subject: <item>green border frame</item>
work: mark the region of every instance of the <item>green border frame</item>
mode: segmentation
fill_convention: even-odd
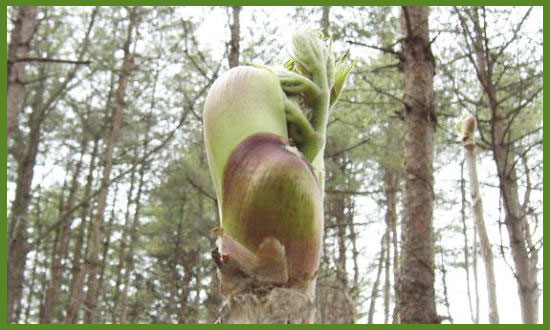
[[[154,1],[155,6],[166,5],[183,5],[206,6],[222,5],[271,6],[284,6],[353,5],[390,5],[394,4],[405,5],[414,4],[443,6],[448,5],[455,5],[457,1],[423,1],[413,0],[399,2],[392,0],[380,1],[382,0],[368,1],[349,0],[339,1],[301,0],[297,2],[292,0],[251,0],[247,1],[241,0],[189,0],[185,1],[167,0]],[[0,189],[0,208],[6,211],[0,218],[0,264],[0,326],[17,327],[24,327],[33,326],[24,324],[12,325],[6,324],[6,284],[7,271],[6,267],[7,257],[7,189]],[[126,0],[104,1],[76,0],[78,1],[54,0],[38,1],[34,0],[24,1],[8,0],[6,6],[2,10],[1,31],[7,35],[7,6],[22,5],[28,5],[71,6],[76,4],[81,5],[151,5],[153,0]],[[2,103],[2,114],[0,118],[0,135],[2,139],[0,146],[0,182],[7,182],[7,152],[6,103]],[[518,1],[502,0],[471,0],[461,1],[461,5],[533,5],[540,6],[545,4],[533,1],[526,3]],[[0,99],[6,100],[7,92],[7,66],[2,65],[0,73],[1,95]],[[208,324],[202,325],[163,325],[163,327],[191,327],[195,326],[208,327],[216,327],[220,325]],[[7,43],[2,45],[3,50],[0,52],[2,64],[7,62]],[[364,325],[305,325],[312,327],[358,327]],[[57,324],[39,325],[52,329],[59,326],[68,327],[74,325]],[[543,194],[543,201],[550,204],[550,195]],[[116,327],[124,327],[128,329],[136,325],[130,324],[125,325],[110,325]],[[550,7],[543,10],[543,15],[549,18],[550,12]],[[248,325],[222,325],[233,329]],[[394,325],[408,328],[412,327],[417,328],[422,325]],[[543,113],[543,119],[550,117],[550,110]],[[97,325],[78,325],[86,327],[106,326],[103,324]],[[143,327],[156,327],[160,325],[152,324],[139,326]],[[548,133],[543,133],[543,140],[547,140]],[[272,328],[286,325],[266,325]],[[365,325],[370,327],[375,326],[393,326],[391,325]],[[465,326],[470,327],[478,325],[454,325],[461,327]],[[543,295],[542,304],[544,305],[545,300]],[[550,77],[550,73],[544,76]],[[543,170],[543,178],[546,171]],[[512,325],[499,325],[503,326],[514,326]],[[543,156],[543,160],[548,157]]]

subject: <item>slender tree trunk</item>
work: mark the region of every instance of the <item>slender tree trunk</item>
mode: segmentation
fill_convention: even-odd
[[[474,324],[479,324],[480,316],[480,301],[479,288],[478,265],[478,240],[477,227],[474,226],[474,229],[473,238],[474,236],[473,245],[472,262],[474,282],[474,291],[475,309],[475,313]]]
[[[242,8],[241,6],[231,6],[232,14],[232,22],[230,26],[230,48],[228,60],[230,68],[235,67],[239,65],[240,45],[240,12]]]
[[[391,285],[390,280],[391,257],[390,250],[391,245],[390,244],[390,240],[391,226],[386,228],[385,240],[384,244],[385,244],[384,270],[385,274],[384,275],[384,324],[388,324],[389,320],[390,300],[391,299],[390,290]]]
[[[105,237],[103,241],[102,251],[101,264],[99,275],[97,296],[96,300],[102,298],[104,302],[109,303],[112,301],[112,298],[107,298],[104,288],[106,270],[108,262],[108,254],[111,247],[111,241],[113,233],[114,224],[116,220],[117,216],[116,211],[118,209],[116,208],[119,190],[119,185],[115,183],[113,195],[112,207],[110,216],[108,222],[105,227]],[[101,323],[105,323],[104,319],[102,319],[97,322]],[[114,308],[114,301],[113,304],[110,308]],[[87,301],[91,301],[88,298]]]
[[[58,297],[61,284],[63,268],[63,261],[67,253],[71,222],[69,218],[60,219],[63,223],[58,232],[59,236],[54,245],[50,273],[43,311],[41,311],[40,319],[40,323],[45,324],[52,323],[52,317],[54,317],[58,303]],[[86,146],[88,142],[84,139],[81,146],[81,155],[74,172],[68,197],[64,207],[60,211],[60,215],[65,214],[65,210],[73,207],[75,197],[78,187],[79,178],[82,166]]]
[[[386,251],[387,255],[386,257],[385,290],[384,294],[385,298],[385,323],[389,323],[390,280],[389,276],[391,259],[390,261],[390,253],[393,249],[393,264],[394,290],[395,300],[399,296],[397,291],[398,287],[398,257],[397,234],[397,213],[396,209],[397,205],[398,177],[397,171],[392,168],[393,164],[384,164],[384,189],[386,209],[385,219],[386,227]],[[392,322],[393,324],[398,323],[398,317],[397,300]],[[388,134],[389,144],[394,145],[395,134]]]
[[[443,251],[440,251],[439,256],[440,254],[441,262],[439,269],[441,273],[442,284],[443,288],[443,301],[445,306],[447,310],[447,314],[446,319],[448,319],[451,324],[454,324],[453,319],[450,310],[450,305],[448,293],[447,276],[446,263],[443,256]]]
[[[483,216],[483,211],[478,179],[477,172],[475,148],[475,141],[472,133],[470,137],[463,140],[465,151],[465,158],[470,178],[470,182],[471,200],[473,213],[481,247],[482,256],[484,261],[488,296],[489,310],[489,322],[492,324],[499,324],[499,319],[496,289],[496,280],[494,271],[493,256],[491,245],[488,236]]]
[[[94,180],[93,175],[99,147],[99,140],[97,137],[94,141],[93,149],[90,158],[90,163],[88,171],[86,185],[84,189],[83,200],[86,202],[82,206],[80,217],[81,221],[77,229],[77,235],[73,250],[71,283],[69,290],[70,295],[68,300],[66,317],[64,322],[71,324],[76,323],[81,303],[82,288],[84,283],[84,277],[86,273],[85,265],[82,262],[83,250],[86,224],[88,215],[90,208],[90,204],[91,192]]]
[[[322,9],[322,15],[320,24],[324,36],[327,37],[330,35],[330,12],[331,6],[323,6]]]
[[[38,7],[34,6],[22,6],[18,8],[17,18],[11,34],[11,38],[8,50],[7,77],[8,77],[7,88],[7,137],[9,138],[17,119],[18,114],[21,109],[21,105],[24,95],[24,82],[26,62],[22,61],[18,62],[17,59],[20,58],[28,57],[31,47],[31,41],[37,26],[37,19]]]
[[[123,288],[120,299],[120,323],[127,323],[127,301],[130,282],[130,278],[134,270],[134,255],[139,238],[138,237],[138,230],[140,223],[141,200],[143,189],[145,182],[145,166],[143,163],[139,171],[139,179],[137,193],[135,199],[135,209],[131,225],[128,252],[125,257],[125,270],[122,282]],[[144,154],[147,153],[148,133],[146,134],[144,150]]]
[[[399,312],[399,301],[400,293],[399,295],[400,260],[398,239],[397,226],[397,215],[392,224],[392,230],[391,228],[392,236],[393,260],[393,268],[394,286],[394,290],[395,302],[393,315],[392,324],[400,324],[401,320]]]
[[[98,196],[98,204],[97,213],[94,222],[92,236],[90,243],[90,249],[88,257],[89,266],[88,279],[88,288],[91,299],[87,303],[85,317],[85,323],[95,323],[97,317],[96,312],[97,298],[99,290],[99,280],[97,276],[100,270],[99,250],[101,243],[101,228],[103,223],[109,182],[113,161],[113,152],[119,129],[121,124],[123,111],[126,105],[125,98],[127,84],[134,64],[133,55],[130,51],[133,31],[137,23],[135,8],[129,11],[129,24],[127,32],[127,38],[124,45],[124,56],[123,61],[119,75],[118,86],[115,97],[111,129],[107,140],[107,144],[104,156],[104,161],[105,165],[103,170],[100,190]]]
[[[475,318],[471,292],[470,267],[470,255],[469,251],[470,247],[468,239],[468,228],[466,222],[466,216],[465,212],[466,198],[465,186],[464,173],[464,161],[461,164],[461,179],[460,183],[461,199],[461,212],[462,228],[464,240],[464,246],[463,250],[464,254],[464,269],[466,273],[466,280],[468,303],[472,323],[476,324],[476,318]]]
[[[30,317],[34,298],[36,294],[35,285],[38,277],[39,257],[42,247],[43,239],[42,235],[43,231],[43,225],[41,219],[41,191],[39,185],[36,190],[37,190],[37,197],[34,202],[35,218],[34,228],[37,230],[36,239],[33,243],[33,250],[36,251],[32,263],[32,268],[30,277],[29,290],[26,301],[25,305],[25,309],[23,322],[27,325],[30,321]]]
[[[346,204],[346,198],[338,195],[333,201],[334,214],[336,218],[337,226],[336,228],[337,232],[338,256],[337,261],[337,271],[336,275],[340,286],[339,294],[342,300],[342,320],[344,323],[351,324],[353,323],[353,307],[349,295],[349,289],[347,275],[347,258],[346,254],[347,250],[346,244],[347,238],[346,232],[347,228],[347,221],[345,212]]]
[[[125,245],[121,246],[122,253],[119,255],[120,261],[119,270],[117,274],[117,292],[120,284],[124,285],[120,296],[114,296],[117,300],[114,310],[120,312],[118,320],[123,324],[127,322],[127,300],[130,283],[130,278],[134,268],[134,261],[133,257],[135,252],[135,247],[139,240],[137,234],[140,223],[141,200],[145,181],[146,163],[142,163],[139,169],[139,179],[136,196],[134,200],[135,208],[132,223],[127,225],[130,229],[128,249],[128,253],[124,254],[122,249]],[[152,124],[153,113],[156,103],[156,90],[159,74],[158,67],[155,73],[151,105],[150,110],[147,116],[147,123],[146,130],[143,141],[142,156],[148,155],[150,137],[149,136]],[[124,275],[120,280],[119,278],[122,274],[124,268]],[[132,172],[132,179],[135,173]],[[130,198],[127,205],[130,205]],[[121,244],[124,244],[121,240]],[[132,185],[133,187],[133,178]]]
[[[384,267],[385,250],[386,246],[385,242],[386,240],[386,234],[384,234],[381,240],[380,245],[381,246],[376,278],[372,288],[369,308],[368,313],[368,319],[367,324],[373,324],[373,321],[375,310],[376,301],[378,297],[381,274]]]
[[[537,267],[538,257],[536,253],[530,254],[529,249],[528,225],[525,217],[525,213],[519,201],[517,180],[517,176],[509,133],[510,118],[500,109],[492,76],[494,61],[489,61],[482,29],[479,18],[479,7],[474,7],[472,15],[474,23],[475,39],[474,46],[478,75],[490,112],[492,147],[493,155],[496,165],[500,184],[499,187],[504,206],[505,222],[508,232],[512,256],[515,267],[515,275],[517,281],[523,322],[529,324],[538,322],[538,314],[539,294],[537,278]]]
[[[127,195],[127,207],[125,213],[125,221],[122,230],[121,236],[119,240],[118,259],[118,264],[116,268],[116,276],[113,299],[114,299],[115,303],[112,309],[111,317],[113,323],[123,323],[120,319],[120,311],[122,299],[122,295],[120,289],[123,278],[123,274],[125,270],[125,264],[128,246],[130,226],[131,210],[130,206],[134,196],[136,173],[136,167],[131,171],[130,178],[130,186]],[[137,158],[137,150],[135,155]]]
[[[402,263],[400,281],[400,315],[402,323],[440,323],[435,306],[434,275],[434,247],[432,217],[433,207],[433,139],[435,127],[435,119],[433,77],[435,73],[434,60],[430,47],[428,19],[429,15],[429,7],[402,7],[401,25],[404,36],[402,43],[403,66],[405,86],[404,95],[405,138],[404,153],[404,167],[406,176],[404,194],[404,213],[402,237]]]
[[[356,302],[360,292],[360,287],[359,278],[360,274],[359,263],[359,253],[357,245],[357,236],[355,228],[353,221],[354,217],[354,205],[352,205],[350,213],[348,214],[348,218],[350,234],[350,238],[352,250],[353,270],[353,283],[352,287],[350,291],[351,299],[353,303],[352,310],[353,314],[352,317],[354,324],[357,316],[356,306]]]

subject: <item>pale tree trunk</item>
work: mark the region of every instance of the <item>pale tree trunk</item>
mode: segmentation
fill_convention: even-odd
[[[242,8],[241,6],[231,6],[232,14],[232,22],[230,26],[230,48],[228,60],[230,68],[235,67],[239,65],[240,45],[240,12]]]
[[[476,323],[474,314],[474,310],[472,300],[471,290],[470,269],[470,255],[469,251],[470,247],[468,239],[468,233],[466,221],[466,214],[465,210],[466,200],[466,196],[464,174],[464,161],[461,164],[461,178],[460,182],[461,202],[461,213],[462,231],[464,239],[464,246],[463,250],[464,254],[464,269],[466,273],[466,284],[468,303],[472,323]]]
[[[478,265],[478,240],[477,227],[474,226],[474,230],[473,237],[474,237],[473,244],[472,263],[474,282],[474,289],[475,311],[474,324],[479,324],[480,314],[480,301],[479,288]]]
[[[21,109],[21,104],[24,94],[24,81],[26,61],[17,61],[17,59],[28,57],[30,50],[30,44],[37,25],[37,19],[38,7],[33,6],[22,7],[18,7],[17,18],[11,34],[11,38],[8,50],[7,77],[8,78],[7,87],[7,135],[8,139],[16,122],[18,114]]]
[[[525,211],[519,202],[517,176],[510,138],[509,133],[510,122],[515,116],[508,117],[500,108],[492,75],[495,61],[488,61],[488,51],[479,18],[479,8],[475,7],[472,14],[474,26],[474,40],[475,66],[490,112],[492,150],[498,173],[500,193],[504,204],[505,222],[508,232],[512,257],[515,268],[515,276],[517,280],[523,323],[538,323],[538,315],[539,293],[537,278],[537,269],[538,255],[534,249],[530,254],[530,241],[529,226],[525,217]]]
[[[469,174],[470,180],[471,201],[475,222],[481,247],[482,256],[484,261],[488,296],[489,310],[489,322],[492,324],[499,324],[499,319],[496,289],[496,280],[494,270],[494,265],[493,261],[494,257],[484,221],[482,203],[477,172],[474,134],[475,126],[475,117],[470,117],[464,121],[462,125],[466,127],[468,119],[472,124],[472,128],[468,135],[463,135],[463,142],[465,150],[465,158]],[[464,128],[462,133],[465,133]]]
[[[90,299],[86,303],[85,323],[95,323],[97,318],[96,310],[98,293],[100,289],[98,275],[100,268],[99,252],[101,244],[102,230],[110,177],[113,163],[113,152],[118,133],[122,120],[122,115],[123,111],[126,106],[125,97],[128,81],[134,65],[134,57],[130,50],[130,46],[132,42],[132,37],[135,28],[138,23],[135,7],[128,11],[129,19],[129,23],[127,31],[127,37],[124,44],[124,53],[123,62],[120,70],[117,90],[115,93],[115,102],[113,112],[111,128],[107,140],[107,144],[104,155],[104,165],[102,176],[100,190],[98,196],[98,204],[96,217],[94,218],[92,234],[90,244],[89,254],[86,259],[89,264],[88,275],[88,290]]]
[[[435,119],[433,77],[435,73],[434,60],[430,47],[428,19],[429,15],[429,7],[402,7],[401,25],[404,37],[402,41],[402,56],[405,86],[404,93],[404,104],[405,132],[404,155],[405,184],[404,191],[404,212],[402,236],[402,261],[400,277],[400,315],[402,323],[440,323],[435,306],[434,275],[434,248],[432,219],[433,207],[433,139],[435,127]]]

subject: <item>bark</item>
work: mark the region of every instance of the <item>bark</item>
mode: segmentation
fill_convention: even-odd
[[[28,249],[27,236],[27,225],[28,208],[31,197],[31,190],[34,173],[34,167],[41,138],[41,134],[42,124],[45,118],[45,110],[38,105],[42,102],[43,88],[39,88],[33,104],[33,109],[29,119],[29,132],[26,145],[21,146],[24,150],[22,155],[18,160],[15,198],[12,205],[11,212],[11,220],[8,234],[7,285],[7,322],[10,323],[14,322],[14,317],[15,307],[19,302],[21,298],[24,280],[24,271]]]
[[[486,98],[486,103],[490,111],[491,133],[491,146],[498,173],[500,194],[504,205],[505,222],[508,233],[518,288],[523,322],[529,324],[538,322],[538,315],[539,293],[537,278],[537,269],[538,255],[529,251],[528,223],[525,217],[525,211],[519,202],[517,176],[513,154],[512,142],[509,136],[509,127],[515,116],[508,117],[500,107],[497,97],[495,83],[492,77],[494,62],[488,60],[489,55],[479,17],[479,8],[475,7],[472,14],[474,26],[474,42],[475,64],[479,80]]]
[[[230,44],[230,49],[228,58],[229,66],[230,68],[235,67],[239,65],[240,45],[240,12],[242,8],[241,6],[231,6],[232,14],[232,22],[230,26],[230,37],[231,35]]]
[[[428,19],[429,7],[402,7],[401,25],[404,37],[402,41],[402,57],[405,86],[404,95],[405,140],[404,145],[404,168],[406,177],[404,191],[404,212],[402,238],[402,261],[400,277],[400,315],[402,323],[440,323],[435,309],[434,274],[434,250],[432,216],[433,210],[433,140],[435,125],[433,78],[435,72],[434,61],[430,46]]]
[[[475,146],[475,141],[471,138],[464,141],[465,157],[470,178],[471,203],[481,248],[482,255],[485,266],[486,280],[488,296],[489,310],[489,322],[492,324],[499,324],[499,319],[496,289],[496,280],[494,271],[493,254],[490,242],[488,236],[483,216],[482,202],[479,187],[479,183],[477,173]]]
[[[31,47],[31,41],[37,26],[37,19],[38,7],[34,6],[18,7],[17,19],[11,34],[11,38],[8,50],[8,54],[7,75],[8,79],[7,86],[7,138],[9,139],[10,135],[17,120],[18,113],[20,112],[24,95],[24,83],[26,62],[17,62],[16,59],[21,58],[28,57]]]
[[[111,128],[107,140],[107,144],[104,156],[104,165],[102,176],[100,190],[98,196],[98,204],[96,217],[94,218],[92,235],[90,243],[90,249],[87,262],[89,263],[88,276],[88,289],[91,299],[86,303],[85,323],[95,323],[97,318],[97,298],[100,289],[98,275],[100,268],[99,252],[102,238],[102,227],[104,220],[104,216],[110,178],[113,162],[113,152],[122,120],[122,115],[126,105],[125,98],[128,81],[134,65],[133,55],[130,51],[130,45],[132,41],[132,35],[137,23],[135,8],[129,12],[129,24],[127,32],[127,38],[124,45],[124,53],[123,62],[120,70],[117,90],[115,93],[115,102],[113,112]]]

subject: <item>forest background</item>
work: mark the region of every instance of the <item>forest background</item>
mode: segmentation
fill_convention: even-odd
[[[216,289],[215,266],[209,258],[214,239],[209,230],[218,224],[215,199],[205,159],[202,137],[202,103],[211,83],[236,60],[238,64],[282,64],[289,55],[285,50],[292,31],[298,28],[321,28],[333,36],[335,49],[348,53],[355,65],[344,95],[331,115],[326,156],[325,240],[317,293],[318,323],[392,323],[395,315],[395,301],[399,267],[403,183],[402,148],[403,79],[400,64],[399,7],[242,7],[235,17],[236,7],[37,7],[31,23],[27,53],[7,65],[25,67],[18,115],[8,131],[7,184],[9,253],[16,253],[7,273],[15,278],[10,321],[21,323],[210,323],[215,319],[221,299]],[[478,158],[484,214],[495,261],[500,322],[521,323],[515,268],[505,221],[506,214],[491,133],[494,122],[475,56],[477,37],[491,60],[498,104],[507,125],[507,150],[516,175],[528,260],[535,271],[538,321],[542,323],[542,201],[542,7],[432,7],[430,15],[431,45],[435,60],[436,110],[434,212],[436,297],[437,311],[444,323],[488,323],[488,310],[484,268],[470,204],[468,178],[456,123],[467,112],[478,117]],[[13,39],[21,9],[8,6],[8,49]]]

